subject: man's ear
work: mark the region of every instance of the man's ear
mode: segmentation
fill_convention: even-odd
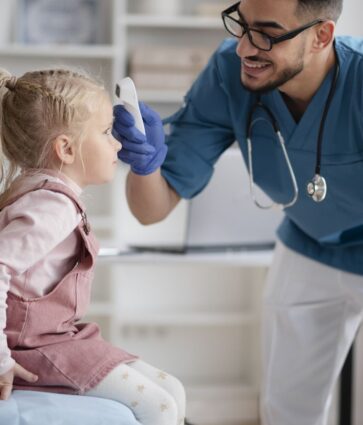
[[[318,24],[313,43],[313,47],[316,51],[324,49],[326,47],[333,41],[335,32],[335,25],[334,21],[328,20],[320,24]]]
[[[55,153],[57,157],[63,164],[67,164],[68,165],[73,163],[75,159],[76,155],[76,148],[70,137],[63,134],[58,136],[57,137],[54,142],[54,147]]]

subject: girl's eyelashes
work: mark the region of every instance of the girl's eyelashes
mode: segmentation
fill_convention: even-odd
[[[112,135],[112,127],[107,128],[104,132],[104,134],[108,135]]]

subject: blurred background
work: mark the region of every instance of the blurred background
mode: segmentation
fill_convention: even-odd
[[[116,179],[111,185],[88,189],[84,195],[91,222],[103,247],[96,272],[91,309],[88,318],[99,322],[105,337],[114,343],[140,355],[145,360],[178,376],[186,386],[188,398],[188,417],[198,425],[224,425],[259,424],[258,405],[260,378],[259,356],[260,310],[261,294],[272,255],[270,249],[191,253],[131,253],[128,246],[143,242],[151,246],[161,244],[183,244],[190,224],[190,203],[183,201],[165,222],[143,228],[131,215],[126,204],[124,189],[127,167],[120,164]],[[176,111],[181,105],[186,92],[216,47],[227,37],[219,13],[233,2],[222,0],[1,0],[0,19],[0,66],[17,75],[32,69],[66,66],[81,68],[102,79],[112,95],[117,81],[127,75],[134,79],[140,100],[147,102],[164,117]],[[232,201],[222,202],[216,196],[215,203],[204,203],[203,218],[223,209],[225,217],[235,210],[240,212],[246,230],[259,229],[261,220],[250,203],[241,212]],[[338,34],[362,35],[360,0],[346,0],[344,12],[338,26]],[[223,160],[217,174],[220,180],[213,187],[226,193],[227,179],[233,180],[231,158],[242,165],[240,154],[234,148]],[[358,366],[355,373],[355,400],[362,396],[363,371]],[[363,414],[357,401],[354,412],[355,425],[363,425]],[[240,175],[237,188],[248,197],[246,175]],[[331,425],[337,424],[337,402],[332,405]],[[211,233],[223,226],[222,222],[206,230]],[[356,349],[360,358],[362,343],[358,341]],[[273,231],[277,221],[266,221]]]

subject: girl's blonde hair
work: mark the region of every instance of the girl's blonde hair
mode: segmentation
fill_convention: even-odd
[[[5,70],[0,69],[0,178],[3,188],[3,192],[0,196],[0,210],[13,190],[12,184],[16,175],[22,171],[41,169],[49,167],[53,152],[53,142],[61,133],[69,136],[73,143],[80,142],[82,138],[82,132],[91,115],[97,108],[101,93],[105,91],[103,86],[85,74],[65,69],[56,69],[27,72],[18,79]]]

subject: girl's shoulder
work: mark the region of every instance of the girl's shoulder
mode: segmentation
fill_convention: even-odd
[[[67,194],[60,191],[51,190],[47,188],[41,188],[33,191],[30,187],[23,186],[19,197],[15,196],[15,200],[4,207],[1,213],[3,220],[3,226],[8,224],[13,221],[17,221],[18,225],[24,228],[47,228],[53,231],[61,231],[66,234],[74,230],[81,220],[81,215],[73,199]]]
[[[34,191],[29,191],[25,193],[3,209],[0,214],[0,258],[20,275],[43,259],[76,231],[79,225],[81,217],[72,200],[62,193],[52,191],[45,189],[41,189]]]

